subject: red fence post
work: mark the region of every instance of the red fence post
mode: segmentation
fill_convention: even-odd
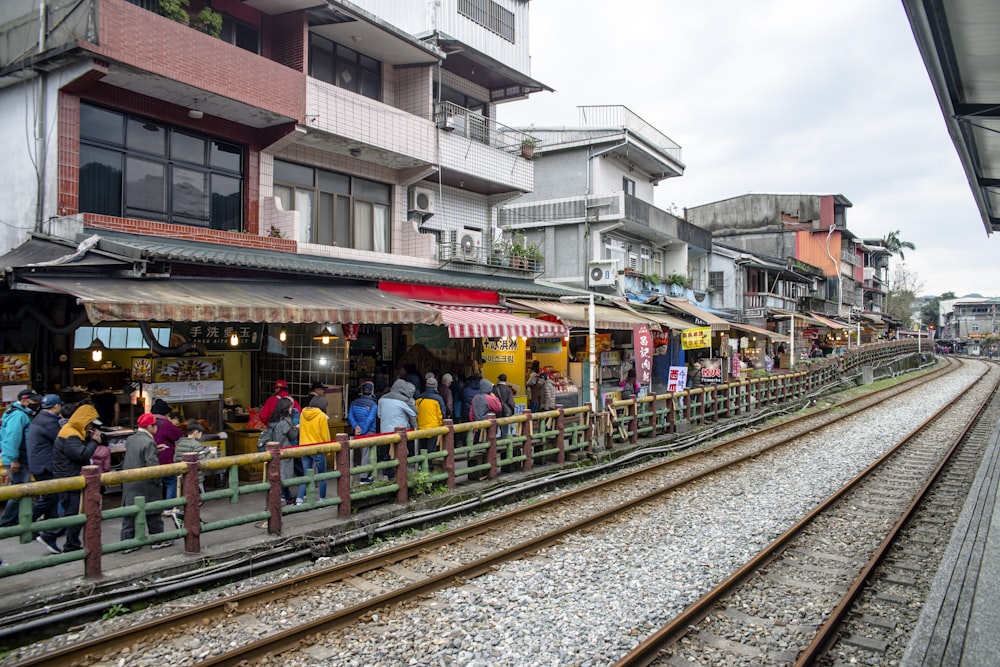
[[[338,515],[342,518],[348,518],[351,514],[351,496],[350,492],[351,484],[350,478],[351,458],[350,437],[344,433],[338,433],[335,437],[336,441],[340,444],[340,449],[337,453],[336,459],[340,474],[337,483],[337,492],[340,501]]]
[[[398,485],[396,503],[402,505],[408,504],[408,470],[407,466],[408,456],[408,452],[407,445],[408,441],[406,428],[402,427],[396,427],[395,431],[400,439],[399,443],[395,446],[395,452],[397,464],[395,480]]]
[[[487,455],[487,462],[489,465],[489,471],[488,476],[490,480],[496,480],[498,476],[497,455],[497,430],[496,413],[488,412],[487,417],[489,424],[487,431],[487,440],[488,444]]]
[[[102,578],[102,550],[101,527],[102,498],[101,493],[100,470],[98,466],[88,465],[81,468],[82,475],[85,481],[82,497],[83,512],[86,516],[86,522],[84,526],[85,564],[85,577],[89,579]]]
[[[280,470],[280,456],[281,450],[279,442],[268,442],[265,449],[271,456],[265,467],[265,475],[269,485],[267,500],[267,510],[271,513],[268,522],[268,532],[274,534],[280,534],[282,523],[282,508],[284,504],[282,496],[282,486]]]
[[[443,425],[447,427],[449,431],[442,437],[442,445],[446,453],[444,467],[447,474],[447,488],[452,491],[457,487],[455,473],[455,431],[453,419],[445,419]]]
[[[184,527],[186,531],[185,540],[185,552],[191,554],[200,553],[200,541],[201,525],[200,514],[201,492],[199,485],[199,478],[200,460],[197,453],[185,453],[182,458],[188,469],[183,477],[183,494],[186,500],[184,512]]]

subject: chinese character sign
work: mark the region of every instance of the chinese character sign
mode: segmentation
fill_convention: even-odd
[[[668,373],[667,392],[672,393],[682,391],[686,388],[688,370],[686,366],[671,366]]]
[[[683,350],[706,348],[711,347],[711,331],[710,327],[698,327],[696,328],[686,329],[681,332],[681,345]]]
[[[719,358],[700,359],[701,367],[701,379],[703,384],[721,384],[723,376],[722,367],[723,360]]]
[[[264,323],[214,322],[174,322],[171,333],[181,336],[187,341],[203,345],[206,349],[211,351],[260,350],[264,336]],[[230,339],[234,333],[237,337],[239,345],[233,346]]]
[[[642,386],[647,386],[651,383],[652,368],[653,338],[648,325],[638,325],[633,328],[633,346],[636,376],[637,382]]]

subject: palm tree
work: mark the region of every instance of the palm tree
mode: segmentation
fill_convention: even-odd
[[[905,260],[904,249],[915,250],[915,246],[912,242],[906,241],[901,241],[899,237],[900,230],[895,230],[888,233],[882,240],[885,248],[892,254],[898,254],[901,260]]]

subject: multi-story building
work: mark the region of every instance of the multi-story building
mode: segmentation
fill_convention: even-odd
[[[498,219],[509,241],[544,249],[545,265],[539,269],[545,280],[578,288],[590,288],[616,296],[662,294],[705,296],[708,285],[708,254],[711,248],[711,234],[652,204],[654,187],[667,179],[682,176],[684,168],[679,145],[623,105],[580,107],[578,127],[533,127],[525,130],[540,143],[534,147],[535,190],[501,206]]]
[[[686,220],[701,228],[710,231],[717,242],[756,254],[799,262],[820,269],[823,279],[816,281],[808,295],[799,299],[799,309],[836,316],[847,316],[853,308],[862,308],[861,285],[864,277],[864,254],[859,252],[855,237],[846,227],[846,209],[852,205],[843,195],[827,194],[747,194],[686,209]]]
[[[547,88],[530,77],[527,0],[446,0],[430,4],[414,0],[192,0],[189,12],[167,17],[158,0],[37,0],[0,4],[0,120],[5,128],[0,144],[7,166],[0,181],[8,197],[0,239],[0,254],[22,246],[32,234],[77,241],[96,235],[96,252],[113,243],[119,277],[175,279],[187,272],[211,280],[238,277],[289,277],[306,273],[356,284],[384,281],[537,294],[530,270],[509,266],[487,271],[484,262],[456,262],[485,256],[493,238],[495,205],[532,189],[534,165],[520,150],[531,138],[495,123],[496,105]],[[62,300],[63,323],[83,296],[33,285],[32,289]],[[131,254],[143,259],[123,273],[118,260]]]

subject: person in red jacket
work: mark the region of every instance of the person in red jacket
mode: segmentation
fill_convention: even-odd
[[[274,393],[266,400],[262,406],[259,414],[259,418],[264,424],[268,424],[276,406],[278,401],[284,397],[290,398],[295,411],[301,413],[301,408],[298,402],[292,398],[288,390],[288,383],[284,380],[279,379],[275,381],[274,389]]]

